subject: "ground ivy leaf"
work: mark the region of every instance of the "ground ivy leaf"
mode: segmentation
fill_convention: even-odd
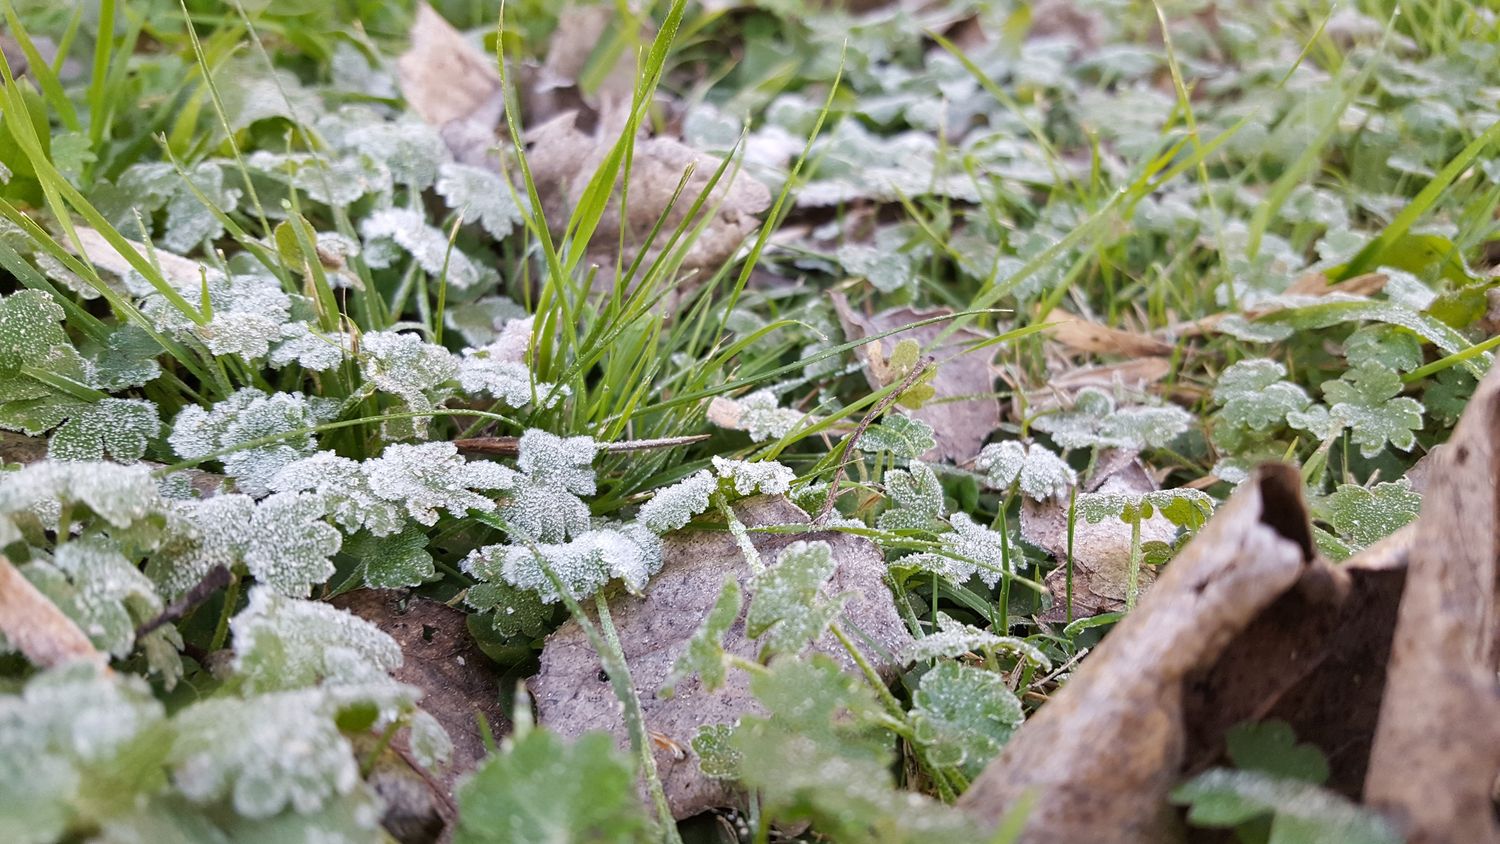
[[[159,434],[161,426],[155,406],[145,400],[108,398],[90,405],[84,405],[64,424],[53,433],[49,441],[48,456],[60,460],[89,461],[102,460],[107,454],[122,463],[133,463],[143,456],[148,441]]]
[[[552,607],[544,603],[535,591],[519,589],[499,579],[474,584],[465,591],[465,602],[477,611],[489,614],[490,623],[496,634],[503,639],[538,636],[545,632],[553,614]]]
[[[907,470],[896,469],[886,473],[884,481],[890,503],[887,510],[880,514],[876,524],[881,530],[926,529],[945,512],[942,487],[931,467],[923,462],[912,460]]]
[[[300,596],[308,594],[313,584],[325,582],[336,570],[330,558],[341,547],[341,536],[338,530],[322,520],[323,505],[318,496],[308,493],[275,493],[259,503],[251,520],[249,547],[244,558],[245,565],[256,579],[287,595]]]
[[[365,587],[376,589],[390,589],[418,586],[434,577],[435,569],[432,556],[427,550],[428,538],[426,532],[415,526],[408,526],[405,530],[390,536],[378,537],[366,532],[358,533],[344,543],[343,552],[359,561],[357,573]]]
[[[1165,446],[1192,426],[1193,417],[1181,408],[1171,405],[1154,406],[1146,405],[1118,407],[1114,398],[1103,390],[1090,387],[1078,391],[1072,409],[1038,416],[1032,423],[1034,428],[1050,434],[1056,444],[1065,449],[1101,447],[1136,449]]]
[[[1001,652],[1012,653],[1045,673],[1051,671],[1051,662],[1041,650],[1023,639],[1010,636],[1003,636],[957,621],[945,613],[939,612],[937,618],[938,630],[914,641],[901,652],[900,660],[905,663],[942,659],[956,659],[972,652],[996,653]]]
[[[1034,443],[1026,444],[1013,440],[986,445],[975,459],[974,468],[985,475],[986,485],[994,489],[1007,490],[1016,484],[1023,495],[1038,501],[1043,501],[1065,493],[1077,483],[1076,473],[1062,458],[1043,446]]]
[[[1408,330],[1393,326],[1376,324],[1364,326],[1354,331],[1344,343],[1344,351],[1349,364],[1354,367],[1381,367],[1399,372],[1412,371],[1423,364],[1422,346],[1417,336]]]
[[[752,597],[746,619],[746,634],[753,638],[762,636],[762,652],[797,653],[822,634],[833,622],[852,593],[845,593],[825,600],[818,592],[838,568],[831,547],[825,542],[806,542],[798,541],[782,551],[776,563],[754,578],[750,587]]]
[[[692,750],[697,757],[699,769],[705,776],[716,779],[739,780],[739,770],[743,756],[734,748],[733,741],[734,726],[727,724],[711,724],[700,727],[691,742]]]
[[[724,660],[723,637],[739,616],[742,600],[740,587],[737,579],[732,578],[726,581],[719,595],[702,624],[691,636],[660,690],[661,695],[671,696],[679,682],[696,673],[700,676],[704,689],[711,692],[723,686],[728,674]]]
[[[942,662],[924,675],[913,695],[912,722],[917,742],[934,765],[960,767],[972,778],[994,757],[1024,720],[1021,704],[1000,675],[990,671],[950,662]]]
[[[358,686],[393,683],[387,673],[401,665],[402,653],[396,642],[376,626],[344,610],[322,602],[287,598],[267,586],[252,588],[246,608],[236,615],[231,626],[234,636],[234,670],[252,693],[283,691],[330,685]]]
[[[913,460],[937,446],[933,428],[922,420],[900,414],[884,417],[880,423],[867,429],[857,443],[859,450],[868,452],[889,451],[895,458]]]
[[[436,192],[443,197],[449,208],[463,213],[466,220],[477,221],[487,233],[497,240],[506,238],[525,217],[515,200],[515,193],[501,175],[493,171],[455,162],[444,162],[438,169]]]
[[[1263,431],[1281,424],[1288,414],[1305,410],[1312,401],[1303,388],[1283,380],[1287,370],[1279,362],[1267,359],[1249,359],[1237,362],[1222,372],[1213,392],[1214,401],[1220,405],[1219,417],[1230,424],[1258,431]]]
[[[636,770],[607,734],[590,733],[569,744],[546,730],[532,729],[519,739],[511,739],[499,754],[491,756],[458,788],[459,827],[455,837],[456,844],[477,844],[527,841],[632,842],[642,840],[647,828],[636,786]]]
[[[1338,380],[1325,381],[1321,386],[1330,405],[1329,414],[1334,421],[1348,427],[1363,456],[1369,458],[1378,455],[1388,443],[1407,452],[1415,446],[1415,432],[1423,426],[1422,405],[1415,399],[1400,395],[1403,387],[1400,377],[1395,371],[1379,366],[1367,366],[1351,370]]]
[[[252,495],[265,495],[269,490],[268,483],[279,470],[298,459],[312,454],[316,449],[316,438],[309,430],[322,421],[328,402],[307,399],[301,392],[268,394],[248,386],[237,391],[208,410],[195,406],[186,407],[176,417],[168,442],[178,455],[187,459],[195,459],[254,440],[281,434],[291,434],[266,444],[235,450],[218,458],[229,475],[235,478],[240,489]]]
[[[719,479],[706,470],[698,472],[684,480],[656,491],[650,500],[641,505],[637,513],[637,520],[657,533],[665,533],[682,528],[695,516],[706,511],[710,507],[711,497],[719,488]]]
[[[1238,769],[1258,771],[1273,775],[1320,785],[1328,779],[1329,769],[1326,757],[1316,746],[1309,744],[1298,744],[1291,726],[1284,721],[1271,720],[1262,722],[1247,722],[1236,725],[1227,732],[1225,738],[1227,753]]]
[[[1318,515],[1328,522],[1340,535],[1361,545],[1370,545],[1398,530],[1416,518],[1420,509],[1422,496],[1413,490],[1408,480],[1403,478],[1393,482],[1382,482],[1368,488],[1352,484],[1342,484],[1317,506]]]
[[[1280,778],[1257,772],[1211,769],[1173,791],[1173,802],[1189,805],[1188,820],[1194,825],[1212,827],[1232,827],[1258,817],[1274,814],[1268,844],[1314,844],[1318,842],[1335,841],[1351,844],[1396,844],[1402,840],[1382,819],[1336,794],[1308,783]]]

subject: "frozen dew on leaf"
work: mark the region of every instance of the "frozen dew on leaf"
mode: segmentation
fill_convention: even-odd
[[[413,520],[428,526],[436,523],[439,509],[445,509],[455,516],[463,516],[470,510],[489,512],[495,508],[490,498],[473,491],[477,489],[503,491],[511,491],[519,479],[514,471],[497,463],[465,460],[451,442],[418,444],[391,444],[379,457],[366,461],[364,466],[368,487],[377,498],[399,503]]]
[[[1388,443],[1403,451],[1410,451],[1416,444],[1415,432],[1422,428],[1424,407],[1415,398],[1400,395],[1404,388],[1399,375],[1392,369],[1371,365],[1348,370],[1342,379],[1326,381],[1322,385],[1324,394],[1329,404],[1329,415],[1335,423],[1347,427],[1354,442],[1359,445],[1362,456],[1369,458],[1379,455]]]
[[[1419,513],[1422,496],[1414,490],[1406,477],[1396,481],[1378,483],[1368,488],[1352,484],[1343,484],[1320,502],[1316,508],[1322,518],[1341,535],[1361,545],[1370,545],[1390,535],[1415,519]]]
[[[1113,396],[1101,389],[1090,387],[1079,391],[1071,409],[1038,416],[1032,423],[1035,428],[1049,434],[1057,445],[1065,449],[1093,447],[1139,449],[1150,447],[1165,447],[1192,425],[1193,417],[1187,411],[1172,405],[1137,405],[1120,407]]]
[[[926,751],[932,763],[945,766],[959,766],[970,776],[976,776],[991,759],[995,757],[1024,719],[1021,703],[1000,675],[987,670],[945,661],[923,675],[918,688],[913,694],[912,722],[916,740]]]
[[[917,530],[930,528],[935,519],[942,517],[945,512],[943,491],[935,473],[930,466],[920,461],[912,460],[907,470],[896,469],[888,471],[884,478],[886,493],[890,500],[889,507],[878,517],[877,526],[883,530]]]
[[[740,415],[740,425],[749,435],[752,441],[761,442],[771,438],[779,438],[791,432],[804,420],[805,414],[793,409],[780,407],[774,392],[767,388],[749,394],[738,400]]]
[[[490,236],[497,240],[505,238],[524,220],[524,214],[516,202],[516,194],[502,176],[494,171],[455,162],[444,162],[438,169],[436,190],[451,210],[462,213],[467,221],[477,221]]]
[[[914,417],[896,414],[886,416],[879,424],[867,428],[856,444],[860,451],[871,452],[886,451],[900,459],[913,460],[936,447],[937,443],[933,428],[927,423]]]
[[[31,464],[17,471],[0,473],[0,514],[33,514],[49,525],[55,524],[61,507],[82,504],[116,528],[128,528],[138,521],[161,513],[166,506],[147,466],[93,462],[69,462],[48,460]]]
[[[458,361],[444,347],[424,342],[418,335],[389,331],[377,331],[365,334],[361,340],[360,366],[362,375],[379,390],[398,396],[414,413],[429,410],[434,406],[434,397],[445,383],[458,373]]]
[[[270,352],[267,362],[274,367],[284,367],[294,363],[309,371],[322,372],[336,368],[347,356],[352,346],[348,335],[341,334],[326,336],[316,331],[305,320],[283,323],[280,332],[280,338]]]
[[[729,481],[737,494],[742,495],[762,494],[775,495],[787,493],[796,475],[791,469],[775,461],[743,461],[714,456],[711,461],[715,471],[721,478]]]
[[[975,469],[985,475],[985,484],[994,489],[1007,490],[1014,484],[1026,496],[1038,501],[1044,501],[1065,493],[1077,483],[1076,473],[1062,458],[1040,444],[1009,440],[987,445],[981,450],[974,463]]]
[[[52,589],[44,582],[36,584],[46,593],[73,619],[97,647],[117,657],[127,656],[134,643],[136,626],[161,611],[163,603],[152,582],[109,541],[100,536],[69,541],[59,546],[53,554],[52,570],[66,578],[66,583],[54,583]],[[68,593],[65,599],[59,600],[61,591]],[[46,567],[44,562],[30,565]]]
[[[146,400],[106,398],[93,404],[82,406],[71,414],[69,419],[53,433],[49,441],[48,456],[57,460],[90,461],[102,460],[107,455],[120,463],[132,463],[143,457],[148,441],[159,434],[161,426],[155,406]]]
[[[844,605],[855,593],[848,592],[824,599],[819,592],[836,571],[837,562],[828,543],[797,541],[783,550],[774,565],[757,575],[750,584],[751,600],[746,619],[746,635],[760,639],[763,652],[797,653],[822,635],[837,618]]]
[[[250,538],[244,562],[251,574],[284,594],[302,596],[309,593],[313,584],[323,583],[336,569],[330,558],[341,547],[341,535],[337,529],[322,519],[323,507],[318,496],[308,493],[276,493],[258,502],[250,524]]]
[[[1290,414],[1305,411],[1311,403],[1311,399],[1301,387],[1284,380],[1287,371],[1281,363],[1267,359],[1249,359],[1237,362],[1223,371],[1213,392],[1214,401],[1221,406],[1219,417],[1230,424],[1256,431],[1263,431],[1281,424]]]
[[[682,481],[656,491],[650,499],[641,505],[637,513],[637,520],[651,530],[662,534],[682,528],[695,516],[708,510],[712,495],[719,490],[720,480],[706,470],[700,470]]]
[[[938,630],[914,641],[901,651],[900,660],[904,663],[959,658],[969,653],[1011,653],[1043,672],[1051,671],[1051,662],[1039,648],[1020,638],[1000,635],[960,622],[941,612],[937,616]]]
[[[481,580],[491,581],[500,579],[518,589],[534,592],[545,603],[556,603],[562,600],[557,583],[574,599],[586,598],[612,580],[621,579],[630,591],[639,593],[651,575],[660,570],[663,560],[660,539],[640,524],[615,524],[583,531],[567,542],[485,546],[474,551],[462,562],[463,570]]]
[[[288,598],[269,587],[258,586],[251,590],[247,606],[235,616],[231,624],[234,646],[233,668],[251,694],[291,690],[331,684],[355,686],[393,682],[388,673],[402,664],[402,653],[395,640],[372,624],[344,610],[322,602]]]
[[[424,271],[433,276],[445,275],[447,283],[460,290],[492,282],[497,277],[494,270],[479,264],[455,247],[450,247],[449,237],[445,232],[429,224],[422,212],[413,209],[389,208],[372,214],[361,222],[360,231],[365,243],[367,263],[376,268],[388,267],[394,260],[392,245],[410,254]]]
[[[228,475],[236,480],[240,490],[253,495],[264,495],[269,491],[268,482],[283,467],[316,451],[316,439],[310,429],[325,420],[330,403],[319,399],[310,400],[299,392],[267,394],[248,386],[237,391],[208,410],[190,405],[177,415],[168,442],[178,455],[187,459],[197,459],[256,440],[275,437],[273,441],[232,451],[219,457]]]

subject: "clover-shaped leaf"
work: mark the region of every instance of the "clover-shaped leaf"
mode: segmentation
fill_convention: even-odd
[[[503,639],[538,636],[545,632],[553,613],[553,608],[544,603],[535,591],[518,589],[500,578],[474,584],[464,592],[465,602],[477,611],[486,614],[496,635]]]
[[[1208,827],[1232,827],[1260,817],[1273,815],[1268,844],[1312,844],[1316,842],[1337,841],[1346,844],[1396,844],[1402,840],[1382,818],[1361,808],[1341,796],[1306,782],[1278,777],[1254,771],[1210,769],[1177,789],[1172,794],[1173,803],[1190,805],[1187,817],[1191,824]]]
[[[379,536],[364,532],[357,534],[344,543],[343,552],[359,561],[356,573],[364,587],[376,589],[390,589],[418,586],[434,577],[435,571],[433,558],[427,550],[428,540],[427,533],[415,526],[410,526],[395,535]]]
[[[878,527],[883,530],[922,529],[929,528],[934,520],[941,517],[945,513],[942,487],[931,467],[919,461],[912,461],[907,471],[898,469],[887,472],[884,479],[887,494],[890,499],[890,506],[877,520]]]
[[[990,671],[943,661],[924,675],[913,695],[912,722],[916,740],[934,765],[961,767],[969,776],[975,776],[1001,749],[1024,720],[1021,704],[1000,675]]]
[[[727,724],[711,724],[700,726],[691,743],[692,750],[697,757],[699,770],[706,776],[715,779],[739,780],[739,768],[743,757],[734,746],[733,741],[734,726]]]
[[[721,479],[727,480],[735,492],[740,495],[764,494],[771,495],[784,494],[789,491],[791,483],[795,478],[795,473],[789,468],[775,461],[743,461],[714,456],[711,461],[715,471]]]
[[[254,388],[241,388],[208,410],[195,406],[186,407],[176,417],[168,442],[179,456],[189,459],[203,458],[226,449],[236,449],[219,457],[227,474],[236,479],[240,489],[253,495],[262,495],[269,491],[268,483],[279,470],[298,459],[312,454],[316,449],[316,439],[310,429],[323,421],[328,403],[308,399],[300,393],[277,393],[269,395]],[[269,439],[273,441],[250,447],[240,447],[245,443]]]
[[[1261,722],[1247,722],[1232,727],[1225,735],[1226,751],[1237,768],[1256,771],[1320,785],[1328,779],[1329,767],[1326,757],[1316,746],[1309,744],[1298,744],[1291,726],[1284,721],[1272,720]]]
[[[933,428],[924,421],[908,416],[896,414],[887,416],[878,424],[867,429],[858,442],[859,450],[868,452],[887,451],[899,459],[914,459],[937,446]]]
[[[1413,490],[1408,480],[1403,478],[1393,482],[1382,482],[1368,488],[1352,484],[1342,484],[1316,507],[1319,515],[1342,536],[1361,545],[1369,545],[1393,533],[1416,518],[1420,509],[1422,496]]]
[[[690,638],[674,664],[660,691],[663,696],[672,696],[678,683],[696,673],[705,691],[713,692],[722,687],[727,679],[723,638],[740,614],[742,600],[740,586],[736,579],[729,577],[703,622]]]
[[[1289,414],[1305,410],[1312,401],[1303,388],[1283,380],[1287,370],[1279,362],[1267,359],[1247,359],[1236,363],[1221,372],[1213,393],[1214,402],[1222,406],[1218,417],[1231,424],[1257,431],[1263,431],[1281,424]]]
[[[1351,366],[1383,368],[1401,372],[1414,370],[1423,364],[1423,356],[1421,343],[1417,335],[1406,329],[1389,325],[1376,324],[1362,327],[1353,332],[1344,343],[1345,356]]]
[[[762,652],[797,653],[822,634],[834,621],[852,593],[844,593],[825,600],[819,593],[821,587],[830,579],[838,566],[828,543],[797,541],[781,552],[775,565],[758,574],[751,583],[751,600],[746,619],[746,634],[753,638],[763,637]]]
[[[1377,456],[1388,443],[1404,451],[1410,451],[1416,443],[1415,432],[1421,428],[1423,407],[1416,399],[1400,395],[1403,386],[1399,375],[1393,370],[1378,366],[1367,366],[1349,370],[1341,380],[1324,381],[1322,387],[1330,406],[1330,417],[1336,422],[1349,428],[1353,441],[1359,445],[1361,454],[1367,458]]]
[[[1194,418],[1181,408],[1170,405],[1140,405],[1120,407],[1108,392],[1094,387],[1079,390],[1072,409],[1038,416],[1032,423],[1035,428],[1049,434],[1061,448],[1107,447],[1133,449],[1165,446],[1191,426]]]
[[[89,461],[101,460],[107,454],[122,463],[133,463],[144,454],[148,440],[159,435],[161,425],[155,406],[145,400],[107,398],[93,404],[81,406],[49,439],[48,456],[60,460]]]

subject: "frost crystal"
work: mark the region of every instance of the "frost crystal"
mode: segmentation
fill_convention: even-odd
[[[828,543],[797,541],[781,552],[776,563],[756,576],[750,585],[751,601],[746,617],[746,635],[756,638],[763,637],[762,651],[797,653],[823,634],[837,617],[843,606],[855,593],[849,591],[825,600],[819,592],[839,566]]]
[[[1036,444],[1023,444],[1014,440],[986,445],[975,459],[975,470],[986,474],[986,484],[993,489],[1006,490],[1019,481],[1019,490],[1026,496],[1038,501],[1044,501],[1065,493],[1077,483],[1076,474],[1064,460],[1043,446]]]
[[[772,438],[779,438],[794,430],[805,417],[800,411],[779,407],[775,394],[769,388],[751,393],[738,401],[740,412],[740,425],[749,435],[752,441],[759,442]]]
[[[919,461],[912,461],[908,470],[895,469],[886,473],[884,481],[890,504],[887,510],[879,515],[877,526],[883,530],[920,530],[930,527],[934,519],[941,517],[945,511],[942,487],[931,467]]]
[[[134,627],[162,610],[162,603],[151,582],[106,539],[96,537],[72,541],[58,547],[51,565],[37,561],[24,566],[21,571],[75,622],[97,647],[117,657],[128,655],[134,643]]]
[[[249,693],[284,691],[327,684],[353,686],[392,682],[388,673],[402,664],[402,652],[394,640],[371,623],[327,603],[287,598],[262,585],[250,591],[248,606],[233,618],[234,650],[234,670],[245,682]]]
[[[1325,396],[1330,403],[1329,414],[1333,421],[1349,428],[1354,442],[1359,444],[1362,456],[1369,458],[1377,456],[1388,443],[1404,451],[1410,451],[1416,443],[1415,432],[1422,427],[1423,406],[1416,399],[1401,395],[1403,385],[1399,375],[1392,370],[1377,366],[1367,366],[1349,370],[1341,380],[1325,381],[1322,386]]]
[[[498,241],[509,235],[524,218],[521,209],[517,206],[512,188],[499,174],[490,170],[448,161],[440,166],[436,186],[437,193],[442,196],[450,209],[462,212],[466,220],[477,220],[487,233]]]
[[[86,462],[63,462],[48,460],[31,464],[16,472],[0,473],[0,514],[33,513],[54,525],[61,505],[82,504],[115,527],[127,528],[137,521],[162,511],[165,506],[148,467]]]
[[[245,566],[256,579],[275,588],[284,594],[298,596],[309,594],[312,584],[324,582],[336,570],[330,558],[342,546],[339,530],[322,521],[323,505],[318,496],[306,493],[277,493],[264,499],[256,507],[243,543]]]
[[[144,454],[148,440],[157,436],[161,426],[155,406],[145,400],[106,398],[80,409],[61,427],[54,432],[49,442],[48,456],[56,460],[93,461],[102,460],[107,453],[120,463],[133,463]]]
[[[671,486],[658,490],[650,500],[641,505],[637,514],[637,520],[648,528],[658,533],[665,533],[682,528],[695,516],[706,511],[709,507],[712,495],[719,489],[719,480],[710,472],[703,470]]]
[[[902,415],[891,415],[882,420],[879,424],[867,429],[858,442],[858,448],[862,451],[889,451],[897,458],[914,459],[936,447],[935,435],[932,427],[922,420]]]
[[[321,422],[331,403],[319,400],[309,401],[301,392],[268,394],[247,386],[207,410],[194,406],[187,407],[177,416],[168,442],[179,456],[192,460],[254,440],[311,428]],[[241,490],[253,495],[265,495],[269,490],[268,481],[283,467],[316,451],[316,440],[311,431],[281,438],[271,443],[237,450],[219,457],[227,474],[236,479]]]
[[[387,166],[394,180],[417,191],[425,190],[438,179],[439,165],[448,155],[446,145],[436,131],[418,120],[395,122],[372,120],[359,123],[343,140],[344,144]]]
[[[791,482],[795,479],[795,472],[775,461],[765,461],[749,462],[714,456],[711,463],[719,477],[732,481],[735,492],[742,496],[758,493],[772,495],[784,494],[789,491]]]
[[[924,675],[913,697],[912,724],[916,741],[923,746],[933,764],[961,766],[968,774],[976,776],[999,751],[1024,720],[1023,707],[1000,674],[952,662],[943,662]]]
[[[533,317],[509,320],[496,338],[485,347],[465,349],[456,375],[463,390],[471,394],[487,393],[513,408],[524,407],[533,400],[533,373],[525,363],[531,338]],[[571,393],[567,387],[538,381],[535,385],[535,394],[545,410]]]
[[[390,245],[394,245],[411,254],[424,271],[435,276],[446,272],[447,282],[456,288],[463,289],[493,281],[496,271],[477,264],[455,247],[450,249],[449,239],[443,231],[428,224],[422,212],[412,209],[391,208],[376,212],[362,221],[360,230],[365,242],[367,263],[377,268],[389,265],[391,256]]]
[[[483,580],[502,579],[516,588],[534,591],[545,603],[556,603],[562,598],[547,570],[557,578],[573,598],[586,598],[611,580],[620,578],[633,593],[641,591],[650,575],[661,569],[662,551],[659,538],[640,524],[627,524],[584,531],[570,542],[507,546],[494,545],[476,549],[462,562],[465,571]]]
[[[271,366],[279,368],[295,363],[307,370],[321,372],[333,369],[343,361],[350,347],[349,335],[340,334],[335,337],[327,337],[314,331],[306,321],[295,321],[281,325],[280,340],[270,354],[268,360]]]

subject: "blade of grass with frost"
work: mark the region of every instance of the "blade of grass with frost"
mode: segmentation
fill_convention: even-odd
[[[1352,83],[1345,89],[1335,105],[1323,118],[1315,135],[1303,148],[1299,155],[1282,173],[1272,185],[1264,200],[1258,205],[1250,222],[1247,253],[1251,259],[1257,256],[1266,230],[1271,220],[1321,159],[1344,114],[1366,88],[1385,53],[1395,20],[1394,15],[1388,21],[1378,48]]]
[[[285,288],[292,284],[286,267],[262,241],[251,236],[227,212],[206,196],[189,175],[185,167],[168,146],[161,145],[162,150],[183,185],[194,197],[225,229],[232,239],[246,251],[253,255],[266,269],[280,280]],[[267,236],[266,242],[274,242],[274,228]]]
[[[1500,143],[1500,121],[1492,124],[1446,164],[1443,168],[1372,242],[1368,244],[1346,265],[1340,270],[1330,273],[1330,280],[1343,281],[1369,271],[1378,265],[1381,258],[1398,240],[1408,233],[1417,220],[1427,213],[1452,183],[1480,158],[1490,147]]]
[[[57,115],[65,128],[73,132],[82,132],[82,125],[71,99],[66,94],[53,68],[45,62],[16,14],[11,0],[5,0],[3,10],[8,32],[20,47],[28,62],[28,72],[36,80],[46,102]]]

